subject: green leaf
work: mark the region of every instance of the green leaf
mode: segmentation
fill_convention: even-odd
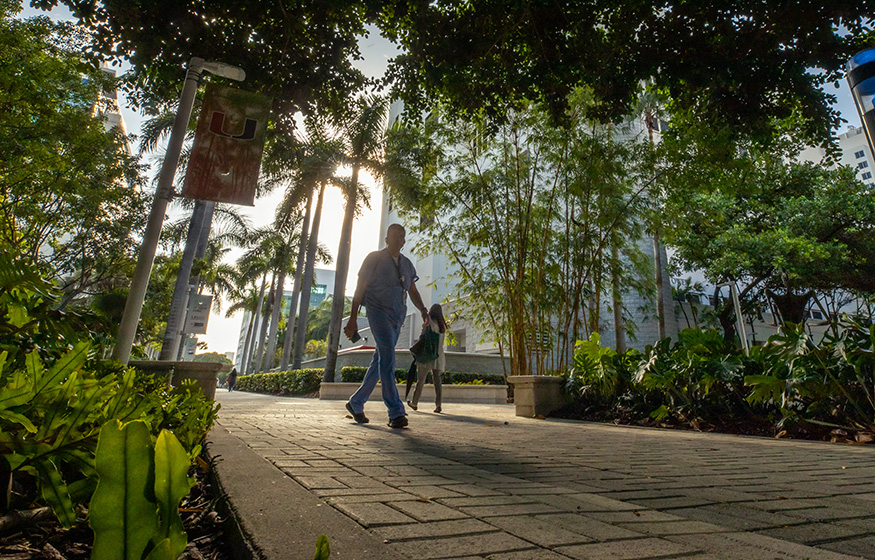
[[[180,554],[174,554],[172,550],[170,539],[163,539],[151,550],[144,560],[176,560]]]
[[[315,549],[315,555],[314,560],[329,560],[330,556],[330,550],[328,538],[325,534],[321,534],[318,538],[316,542]]]
[[[76,521],[76,514],[69,490],[54,462],[49,458],[34,462],[34,466],[38,472],[42,497],[51,508],[64,528],[70,528]]]
[[[98,475],[98,484],[89,506],[90,525],[94,531],[94,544],[91,560],[141,560],[148,544],[155,535],[159,525],[157,505],[154,500],[153,467],[153,452],[148,428],[143,421],[135,421],[123,425],[115,419],[102,426],[98,442],[96,457],[96,468]]]
[[[751,391],[746,400],[751,404],[755,404],[771,400],[775,402],[782,402],[783,398],[783,394],[786,387],[786,380],[768,375],[746,375],[744,379],[745,384],[751,387]]]
[[[36,433],[37,429],[28,418],[20,414],[7,410],[0,410],[0,418],[5,419],[11,422],[19,424],[23,426],[25,430],[31,433]]]
[[[187,475],[191,463],[188,455],[177,438],[170,431],[162,430],[157,439],[155,450],[155,494],[159,508],[158,512],[160,520],[159,537],[168,539],[175,558],[183,552],[188,542],[178,510],[179,503],[189,492],[193,482]]]
[[[658,421],[661,421],[670,416],[670,411],[668,407],[664,404],[650,413],[651,417]]]
[[[79,368],[86,360],[88,351],[90,350],[90,343],[86,342],[80,342],[74,346],[74,348],[66,353],[52,366],[47,375],[37,378],[36,391],[38,393],[51,385],[59,384],[61,380],[66,378]],[[29,358],[34,354],[33,353],[27,357]]]

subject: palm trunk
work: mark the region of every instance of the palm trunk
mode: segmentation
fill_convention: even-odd
[[[241,374],[245,375],[250,369],[253,356],[257,343],[257,331],[261,324],[261,314],[264,300],[264,296],[267,284],[266,271],[263,276],[261,288],[259,291],[256,307],[253,317],[253,335],[250,347],[248,349],[246,355],[246,360],[243,366],[244,370]]]
[[[336,263],[335,281],[328,338],[328,344],[323,382],[334,382],[336,364],[341,332],[341,326],[345,304],[345,287],[349,270],[349,263],[351,248],[351,237],[357,202],[357,197],[359,166],[354,165],[347,195],[347,202],[344,215]]]
[[[273,305],[271,309],[271,316],[267,341],[267,348],[265,360],[265,370],[271,370],[275,363],[275,357],[277,342],[277,334],[282,304],[282,298],[284,290],[284,286],[288,264],[283,257],[282,267],[278,274],[276,285],[273,294]]]
[[[307,204],[303,223],[301,227],[301,234],[299,248],[296,262],[294,282],[287,328],[280,365],[280,370],[285,372],[288,368],[293,345],[296,321],[296,316],[303,275],[304,261],[307,247],[312,198],[312,192],[307,196]]]
[[[180,338],[183,332],[186,303],[188,297],[190,276],[207,209],[207,203],[203,201],[197,201],[191,217],[185,245],[173,293],[170,310],[167,321],[159,360],[164,361],[175,360],[180,346]]]
[[[245,369],[245,365],[248,358],[249,350],[251,344],[255,321],[254,313],[250,318],[244,343],[243,350],[240,362],[239,369],[242,376]]]
[[[324,189],[324,185],[320,187],[309,238],[307,256],[301,294],[301,302],[299,316],[295,336],[294,355],[292,369],[300,369],[302,364],[306,334],[306,330],[314,273],[316,253],[318,242],[318,233],[321,217]]]
[[[274,270],[272,277],[266,300],[265,307],[262,312],[262,322],[260,328],[260,335],[258,339],[258,343],[256,349],[256,354],[255,369],[256,373],[260,373],[264,371],[264,356],[267,332],[269,325],[269,315],[274,303],[274,288],[276,284],[276,273]]]

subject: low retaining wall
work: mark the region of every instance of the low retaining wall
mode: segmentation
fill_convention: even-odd
[[[457,385],[443,384],[442,389],[442,403],[500,404],[507,404],[507,385]],[[359,387],[360,383],[349,383],[335,382],[333,383],[322,383],[320,387],[319,398],[325,400],[347,400]],[[421,402],[434,402],[434,387],[431,383],[423,387]],[[397,384],[398,390],[403,399],[406,389],[406,384]],[[381,389],[379,382],[372,395],[379,399]],[[412,398],[413,386],[410,393]]]

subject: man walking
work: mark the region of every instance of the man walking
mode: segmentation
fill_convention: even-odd
[[[372,361],[359,388],[349,399],[346,407],[357,423],[369,422],[363,411],[364,406],[379,379],[381,383],[383,400],[388,410],[389,426],[393,428],[402,428],[408,425],[406,413],[395,384],[395,348],[406,313],[406,296],[409,292],[412,303],[419,309],[426,325],[428,321],[428,312],[415,285],[418,278],[412,262],[400,253],[405,241],[406,232],[400,224],[391,224],[387,230],[385,249],[371,253],[365,258],[359,273],[357,285],[353,299],[350,319],[344,329],[346,336],[351,338],[358,332],[357,319],[359,308],[364,304],[376,347]]]

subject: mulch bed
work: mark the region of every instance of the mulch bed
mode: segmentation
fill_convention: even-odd
[[[91,557],[93,534],[87,523],[85,509],[80,510],[78,523],[69,529],[64,529],[46,509],[36,510],[37,518],[23,522],[17,527],[0,532],[0,558],[7,560],[87,560]],[[231,560],[224,521],[217,512],[223,499],[218,488],[203,468],[196,468],[190,475],[195,477],[196,483],[189,495],[182,501],[180,512],[188,538],[189,544],[181,558],[183,560]]]

